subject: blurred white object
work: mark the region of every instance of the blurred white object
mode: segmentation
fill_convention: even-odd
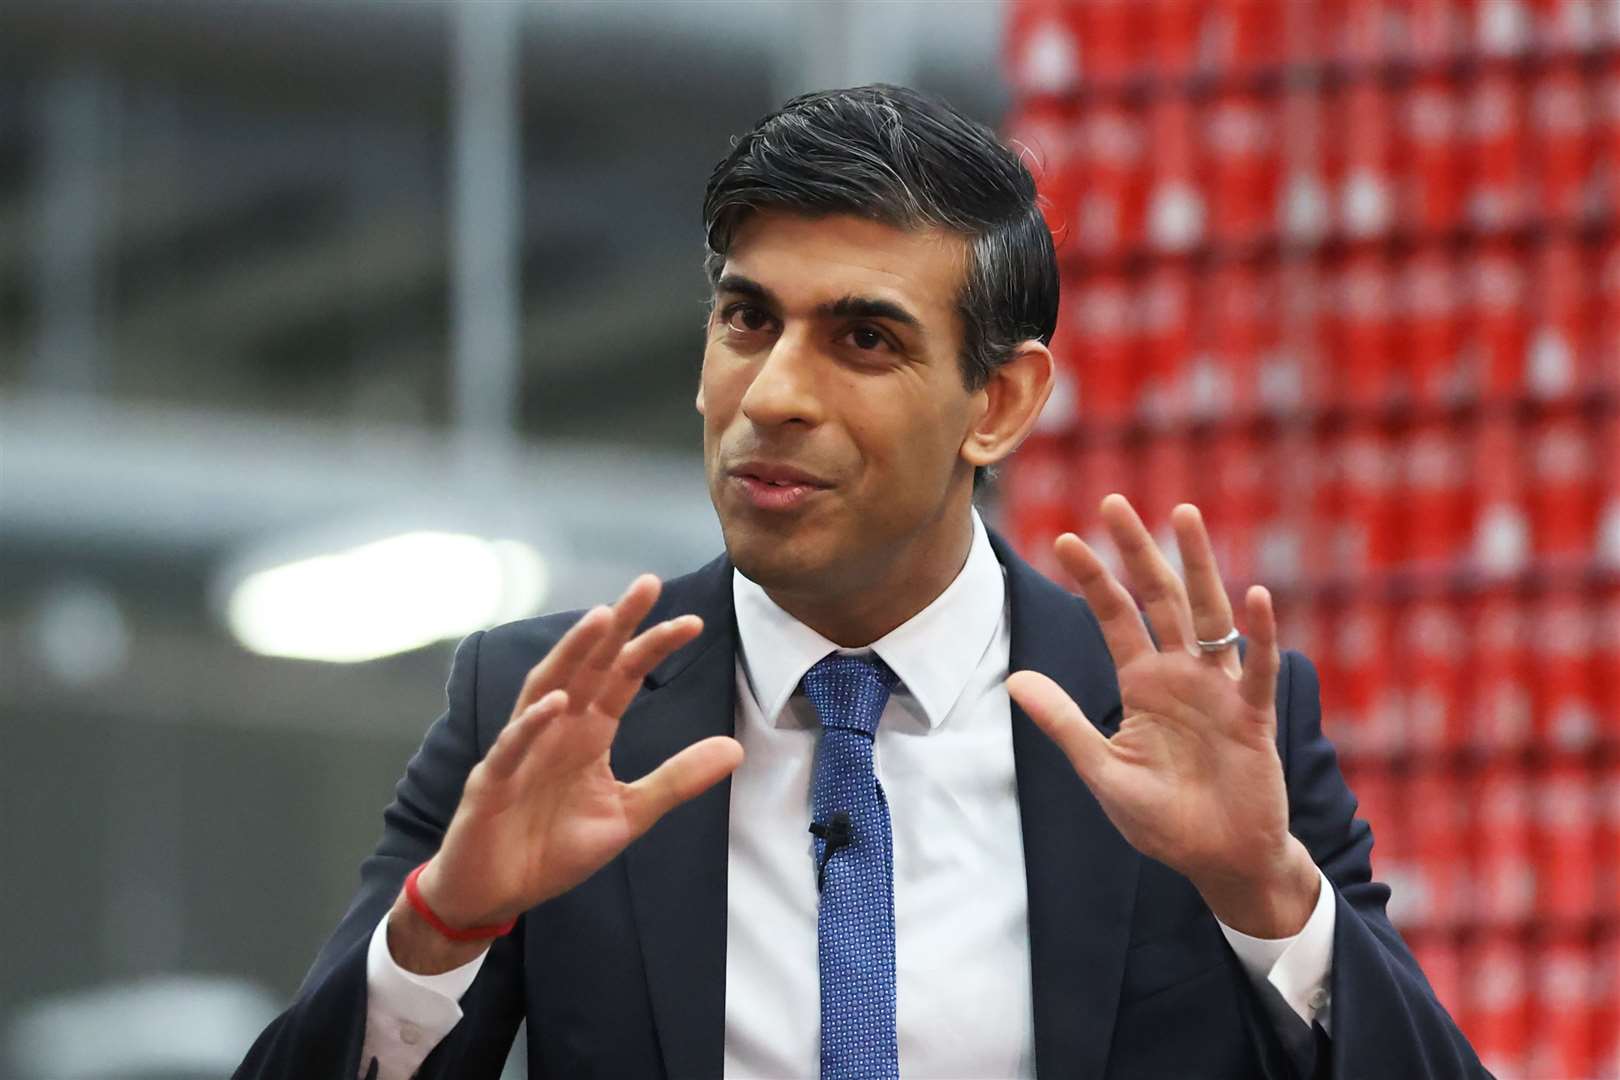
[[[1167,181],[1154,189],[1149,209],[1149,229],[1154,245],[1160,250],[1172,252],[1185,252],[1196,246],[1203,239],[1206,213],[1202,196],[1194,186],[1184,181]]]
[[[1047,20],[1034,30],[1015,64],[1016,76],[1025,92],[1055,94],[1071,92],[1079,82],[1081,67],[1079,44],[1063,24],[1056,20]]]
[[[439,640],[458,638],[481,628],[539,612],[547,595],[548,571],[538,551],[517,540],[487,540],[467,534],[420,531],[397,535],[326,554],[320,554],[249,573],[234,587],[227,605],[227,621],[234,635],[247,648],[265,655],[338,662],[358,662],[422,647]]]
[[[254,1040],[280,1010],[267,990],[240,979],[175,975],[158,977],[45,999],[23,1008],[6,1028],[4,1072],[17,1080],[116,1080],[128,1077],[166,1076],[180,1078],[225,1076],[234,1070]]]
[[[125,615],[116,595],[100,583],[85,579],[72,579],[55,584],[43,594],[32,617],[32,641],[42,666],[63,686],[81,687],[105,681],[125,669],[129,652],[129,631]]]

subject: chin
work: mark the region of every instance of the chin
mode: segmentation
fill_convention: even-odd
[[[764,587],[795,587],[824,576],[826,570],[825,561],[803,550],[789,538],[777,537],[751,529],[723,527],[727,553],[736,568],[746,577]]]

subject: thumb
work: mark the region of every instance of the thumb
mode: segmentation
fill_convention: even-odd
[[[1107,762],[1109,751],[1108,739],[1088,719],[1074,700],[1049,677],[1034,671],[1025,670],[1012,673],[1005,682],[1009,693],[1041,730],[1059,746],[1082,779],[1090,786]]]

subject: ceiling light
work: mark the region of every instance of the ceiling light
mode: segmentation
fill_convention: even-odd
[[[331,553],[292,561],[248,574],[230,591],[225,614],[232,633],[246,648],[263,655],[337,662],[358,662],[404,652],[539,611],[547,593],[548,577],[545,560],[528,544],[455,533],[418,531],[401,534]]]

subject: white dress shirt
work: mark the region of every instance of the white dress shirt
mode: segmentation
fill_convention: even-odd
[[[1010,623],[1003,572],[976,510],[969,556],[953,582],[929,606],[867,648],[841,649],[779,608],[758,585],[736,572],[733,587],[738,631],[736,733],[747,754],[732,780],[728,867],[724,1064],[726,1077],[815,1077],[819,1071],[819,987],[815,869],[809,832],[811,775],[820,725],[798,682],[828,652],[877,653],[900,678],[877,727],[874,760],[893,825],[899,1055],[902,1076],[1033,1077],[1034,1042],[1025,879],[1008,694]],[[375,1054],[381,1080],[406,1080],[460,1019],[459,999],[475,978],[483,956],[442,975],[421,976],[400,970],[387,949],[385,919],[368,950],[368,1014],[361,1077]],[[1323,875],[1319,900],[1304,930],[1289,939],[1259,939],[1221,928],[1255,984],[1270,983],[1300,1018],[1329,1026],[1327,1002],[1335,912],[1332,887]]]

